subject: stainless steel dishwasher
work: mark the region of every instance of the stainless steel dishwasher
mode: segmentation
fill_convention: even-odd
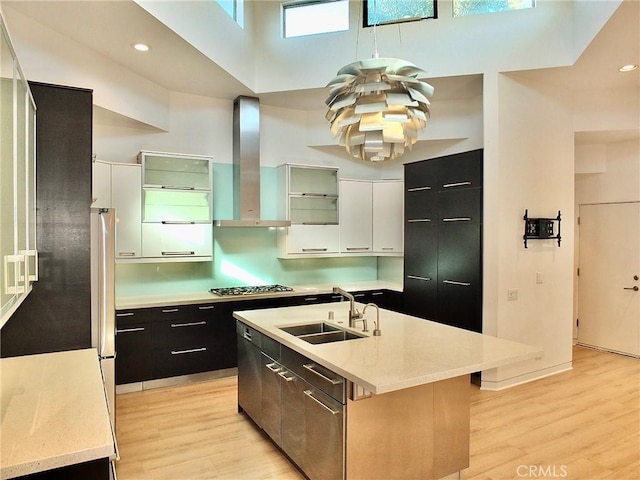
[[[238,410],[243,411],[253,419],[256,424],[261,425],[262,421],[261,351],[261,345],[262,335],[255,330],[245,325],[240,322],[236,322],[238,359]]]

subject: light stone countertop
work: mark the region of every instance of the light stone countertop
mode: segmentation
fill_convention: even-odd
[[[0,434],[2,441],[0,452],[0,478],[6,479],[98,459],[115,457],[115,450],[97,352],[95,348],[0,359],[1,413]]]
[[[543,357],[540,348],[452,327],[387,310],[380,309],[381,336],[372,336],[375,308],[367,309],[366,316],[369,330],[367,338],[314,345],[280,330],[281,326],[328,321],[348,330],[348,302],[233,312],[235,317],[255,329],[375,394],[380,394],[468,374],[510,364],[529,359]],[[327,320],[329,312],[334,311],[335,320]],[[362,333],[362,325],[360,321],[354,331]],[[355,303],[361,313],[364,305]]]
[[[344,282],[339,282],[335,284],[289,285],[295,291],[253,295],[218,296],[207,291],[201,291],[167,294],[126,296],[118,295],[116,299],[116,309],[131,309],[181,305],[257,299],[262,298],[272,298],[331,293],[334,286],[338,286],[348,291],[357,291],[387,289],[402,292],[402,285],[394,283],[379,281]]]

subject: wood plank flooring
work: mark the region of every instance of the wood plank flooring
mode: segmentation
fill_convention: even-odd
[[[462,472],[461,478],[484,480],[558,478],[581,480],[640,480],[640,363],[637,359],[576,347],[574,351],[574,370],[499,392],[485,392],[471,385],[471,418],[470,467]],[[171,480],[221,479],[228,480],[277,479],[287,480],[304,478],[245,416],[237,413],[235,376],[205,382],[120,395],[117,399],[117,433],[121,459],[117,464],[118,480],[166,479]]]

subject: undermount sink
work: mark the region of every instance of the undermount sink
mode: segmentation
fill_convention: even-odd
[[[344,330],[325,322],[319,322],[321,323],[306,324],[278,327],[283,331],[312,344],[320,344],[364,338],[366,336],[357,334],[353,332]]]

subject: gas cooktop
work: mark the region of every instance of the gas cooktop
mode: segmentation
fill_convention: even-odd
[[[276,284],[276,285],[246,286],[219,288],[210,289],[210,292],[216,295],[220,296],[243,295],[253,295],[269,293],[286,292],[293,291],[293,288]]]

